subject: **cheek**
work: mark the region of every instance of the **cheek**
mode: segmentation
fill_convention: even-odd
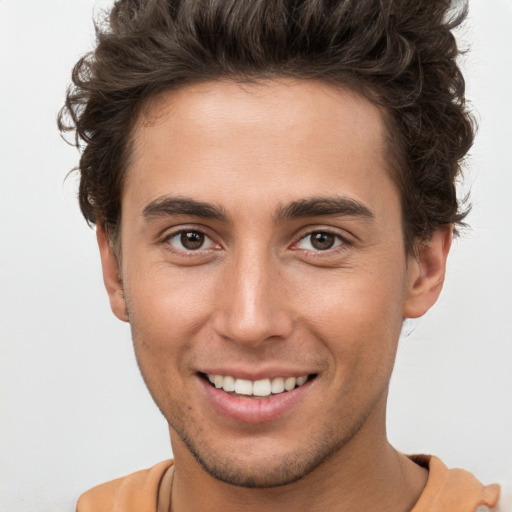
[[[208,318],[208,308],[206,308],[204,279],[199,281],[190,275],[171,273],[168,268],[163,269],[157,266],[136,272],[131,269],[131,280],[124,285],[135,353],[141,373],[152,396],[166,417],[169,417],[169,404],[173,403],[176,410],[176,397],[185,397],[189,391],[183,385],[184,380],[188,375],[191,359],[193,359],[199,332],[205,332],[204,327]]]
[[[175,339],[182,332],[194,331],[200,328],[207,318],[208,314],[208,305],[211,301],[211,295],[212,283],[197,268],[183,269],[176,273],[169,265],[159,263],[148,267],[130,271],[131,279],[125,286],[129,312],[139,328],[149,330],[155,334],[161,334],[166,340]]]
[[[171,403],[176,409],[175,396],[186,397],[187,389],[182,386],[183,378],[186,374],[194,347],[193,341],[205,322],[204,298],[198,290],[199,285],[191,276],[174,274],[160,265],[139,269],[130,268],[130,280],[125,283],[125,293],[136,358],[143,377],[155,401],[165,415]],[[171,389],[178,393],[170,393]]]
[[[363,269],[353,270],[344,270],[324,281],[323,286],[315,288],[313,282],[306,288],[315,292],[296,294],[309,327],[328,348],[333,355],[336,365],[343,365],[351,373],[360,375],[363,368],[368,373],[391,370],[402,325],[402,314],[404,287],[401,272],[377,272]]]

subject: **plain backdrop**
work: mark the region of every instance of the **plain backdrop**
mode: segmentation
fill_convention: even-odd
[[[90,0],[0,0],[0,510],[18,512],[72,510],[78,494],[95,484],[144,468],[171,456],[166,424],[147,393],[134,360],[128,326],[112,317],[103,287],[94,233],[81,218],[76,201],[76,179],[64,177],[78,161],[78,153],[61,140],[56,128],[56,114],[61,106],[73,63],[94,45],[93,13],[107,3]],[[436,453],[450,466],[462,466],[472,471],[484,482],[500,481],[510,493],[512,478],[512,0],[470,0],[471,15],[466,28],[458,33],[463,45],[472,49],[462,62],[466,74],[469,98],[477,112],[480,129],[468,162],[463,190],[472,192],[473,210],[468,220],[472,227],[453,246],[445,288],[439,302],[425,318],[405,326],[391,388],[389,407],[389,437],[396,447],[408,453]]]

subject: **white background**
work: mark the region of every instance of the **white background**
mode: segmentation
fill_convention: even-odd
[[[78,153],[59,138],[55,121],[74,62],[93,45],[93,0],[0,0],[0,511],[72,510],[77,496],[92,485],[140,469],[171,456],[165,422],[153,404],[136,369],[128,327],[112,317],[102,283],[94,232],[86,227],[76,204],[76,180],[64,176],[78,161]],[[474,207],[469,219],[472,228],[453,247],[445,289],[438,305],[422,320],[406,326],[392,383],[388,422],[390,439],[403,452],[437,453],[448,465],[466,467],[485,482],[498,481],[512,488],[512,45],[512,0],[470,0],[471,18],[461,37],[473,50],[464,60],[469,97],[478,112],[480,130],[468,164],[465,190],[471,188]]]

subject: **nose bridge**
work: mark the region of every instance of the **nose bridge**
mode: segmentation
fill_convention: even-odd
[[[270,338],[287,336],[291,329],[291,317],[288,312],[287,304],[282,295],[281,280],[277,260],[273,255],[268,247],[252,244],[241,248],[233,254],[225,268],[223,288],[220,292],[223,296],[216,320],[216,329],[219,334],[241,344],[256,345]]]

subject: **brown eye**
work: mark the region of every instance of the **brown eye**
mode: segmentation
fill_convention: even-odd
[[[311,244],[315,249],[320,250],[327,250],[333,247],[336,241],[336,236],[332,234],[323,232],[317,232],[310,235]]]
[[[205,234],[195,231],[188,231],[180,233],[180,241],[183,247],[188,250],[195,250],[200,249],[203,245],[205,241]]]
[[[316,231],[308,234],[300,240],[297,246],[300,249],[310,251],[328,251],[344,244],[344,241],[341,236],[327,231]]]
[[[203,254],[206,251],[219,250],[220,246],[213,241],[207,234],[199,230],[187,229],[182,229],[168,235],[163,241],[164,243],[169,245],[171,250],[176,254],[181,255],[192,255],[197,252],[196,256]]]

